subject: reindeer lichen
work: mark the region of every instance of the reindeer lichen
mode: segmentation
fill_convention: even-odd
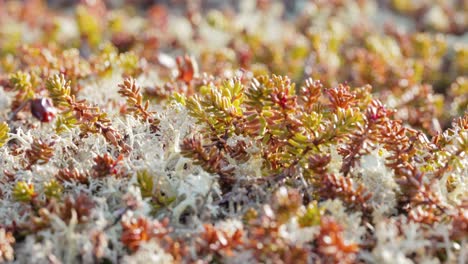
[[[348,0],[135,1],[100,0],[86,1],[0,1],[0,262],[14,263],[446,263],[465,263],[468,252],[467,181],[468,163],[467,1],[404,1]]]

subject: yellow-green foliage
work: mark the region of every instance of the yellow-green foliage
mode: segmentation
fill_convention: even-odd
[[[219,85],[202,86],[198,95],[185,99],[188,112],[207,128],[211,137],[222,139],[234,134],[246,136],[259,141],[258,145],[263,147],[262,155],[267,158],[264,167],[275,172],[306,160],[307,155],[323,151],[323,147],[345,140],[350,132],[363,123],[363,114],[361,108],[365,109],[365,105],[358,105],[356,98],[363,97],[367,103],[370,97],[368,89],[352,89],[348,86],[343,85],[321,92],[320,83],[311,82],[301,89],[301,93],[297,95],[295,83],[286,77],[274,75],[270,76],[260,76],[249,83],[246,90],[240,82],[226,81]],[[320,97],[331,102],[327,105],[318,101]],[[221,142],[211,142],[216,145]]]
[[[57,107],[65,108],[65,111],[60,114],[57,118],[55,124],[57,133],[61,133],[74,127],[77,122],[76,118],[73,113],[72,109],[70,109],[71,95],[70,97],[71,92],[70,81],[66,81],[64,74],[57,74],[52,76],[46,81],[45,85],[54,104]]]
[[[48,90],[49,94],[52,99],[55,106],[58,107],[67,107],[69,106],[69,102],[68,100],[70,96],[71,90],[70,83],[71,82],[66,80],[63,74],[57,74],[47,79],[46,84],[46,89]]]
[[[13,190],[13,196],[15,200],[22,202],[30,202],[36,195],[34,188],[34,186],[32,183],[28,183],[24,181],[20,181],[18,182],[17,182]]]
[[[468,17],[463,1],[420,1],[390,0],[382,6],[378,0],[303,1],[125,1],[85,0],[52,7],[50,3],[66,1],[0,1],[0,262],[113,263],[157,259],[162,263],[226,263],[247,260],[253,263],[394,263],[463,263],[466,252],[466,182],[468,143],[468,50],[465,42]],[[394,21],[378,23],[383,13]]]
[[[9,129],[10,131],[8,124],[4,122],[2,123],[0,123],[0,147],[1,147],[7,142],[9,137],[8,138]]]
[[[136,76],[139,71],[141,70],[139,67],[139,59],[137,55],[136,57],[136,54],[132,52],[127,52],[119,55],[118,62],[118,64],[121,68],[125,75],[134,76]]]
[[[21,99],[24,100],[30,99],[34,97],[34,89],[33,85],[35,84],[35,76],[25,72],[19,71],[15,73],[14,73],[9,76],[9,81],[13,88],[18,91],[22,94]]]
[[[464,43],[466,44],[461,44],[455,47],[455,66],[457,71],[461,74],[466,74],[468,71],[468,44]]]
[[[176,197],[172,196],[167,196],[162,194],[158,192],[153,198],[152,203],[152,209],[153,213],[157,213],[160,210],[167,207],[176,200]]]
[[[64,132],[72,128],[76,125],[77,121],[72,111],[66,111],[64,112],[56,118],[55,127],[56,132],[59,134]]]
[[[139,186],[142,197],[145,198],[152,197],[153,195],[153,191],[154,185],[152,176],[150,175],[148,171],[144,170],[137,172],[137,178],[138,186]]]
[[[44,183],[44,193],[47,198],[60,198],[63,191],[63,187],[62,186],[59,182],[54,179],[48,182]]]
[[[97,18],[92,15],[86,7],[80,5],[76,9],[76,19],[81,36],[89,41],[89,44],[93,47],[97,47],[101,43],[102,33],[102,29]]]
[[[25,90],[30,87],[32,86],[30,79],[31,78],[30,75],[21,71],[19,71],[15,73],[10,75],[10,82],[16,90]]]
[[[163,194],[162,190],[159,190],[159,188],[155,188],[153,177],[147,170],[142,170],[137,172],[137,184],[140,189],[141,195],[144,198],[151,198],[151,205],[153,213],[159,212],[157,211],[168,206],[175,201],[176,197],[174,196],[168,196],[167,194]]]
[[[320,224],[321,217],[324,213],[324,209],[319,207],[316,201],[314,201],[301,211],[299,216],[298,218],[298,222],[301,227],[305,227],[316,226]]]
[[[242,117],[242,110],[241,105],[243,101],[243,93],[244,87],[238,79],[225,80],[221,85],[218,86],[210,85],[200,88],[200,94],[186,99],[186,104],[190,115],[191,115],[197,119],[199,123],[206,125],[211,131],[218,135],[223,134],[231,135],[235,129],[234,121]]]

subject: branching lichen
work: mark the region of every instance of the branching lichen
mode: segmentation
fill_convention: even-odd
[[[0,262],[39,263],[354,263],[463,263],[467,254],[467,209],[468,141],[467,84],[466,5],[461,1],[358,1],[252,0],[231,1],[235,7],[221,1],[103,1],[80,1],[62,6],[62,1],[0,1]]]

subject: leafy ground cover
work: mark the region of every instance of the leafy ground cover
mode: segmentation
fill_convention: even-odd
[[[468,5],[466,1],[347,1],[343,0],[325,1],[158,1],[0,1],[0,262],[42,263],[466,263],[468,256],[468,110]]]

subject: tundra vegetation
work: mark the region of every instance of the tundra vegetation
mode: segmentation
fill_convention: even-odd
[[[0,0],[0,262],[44,263],[467,263],[468,255],[468,1],[339,0],[279,1],[175,1],[150,5],[150,1],[48,1],[36,0],[16,1]]]

